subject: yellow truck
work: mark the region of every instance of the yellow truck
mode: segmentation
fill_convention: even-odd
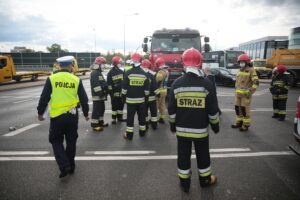
[[[84,75],[91,70],[88,68],[80,68],[78,67],[78,63],[75,57],[74,59],[73,73],[76,75],[78,75],[80,72],[83,76]]]
[[[295,86],[300,80],[300,49],[276,49],[278,50],[274,50],[271,57],[266,60],[266,65],[267,67],[272,69],[276,67],[278,64],[282,64],[286,66],[288,72],[290,77],[290,82],[292,86]]]
[[[259,78],[271,78],[272,76],[272,69],[266,67],[266,60],[264,59],[256,59],[252,60],[252,62],[253,66],[256,71]]]
[[[48,72],[44,72],[40,71],[34,72],[17,72],[12,58],[10,55],[0,55],[0,83],[3,83],[8,82],[14,80],[18,82],[22,80],[23,79],[31,79],[31,81],[35,81],[39,76],[43,76],[51,74]]]

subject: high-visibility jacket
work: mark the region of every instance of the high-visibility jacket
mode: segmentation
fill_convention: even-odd
[[[188,73],[177,79],[173,83],[171,88],[169,97],[168,110],[171,125],[175,123],[176,129],[176,134],[178,138],[188,140],[199,140],[208,137],[208,125],[210,124],[215,131],[214,127],[219,126],[219,113],[216,94],[214,90],[213,85],[209,80],[203,77],[200,77],[192,73]]]
[[[122,82],[124,78],[124,71],[123,71],[118,67],[115,66],[108,72],[107,77],[107,81],[109,93],[113,96],[111,97],[121,97],[122,83]]]
[[[156,79],[158,86],[159,89],[161,93],[163,92],[167,92],[167,82],[169,74],[168,70],[166,69],[160,69],[156,74]]]
[[[149,81],[147,77],[147,75],[145,71],[139,67],[135,67],[130,70],[126,72],[125,73],[124,80],[122,86],[122,96],[126,96],[126,103],[129,104],[133,104],[144,103],[147,97],[148,100],[149,92]]]
[[[236,81],[235,85],[236,89],[236,93],[239,95],[246,96],[244,97],[250,96],[254,93],[259,85],[259,80],[255,70],[253,67],[246,66],[246,67],[241,68],[236,77]]]
[[[80,80],[78,77],[68,72],[61,72],[52,75],[49,77],[51,84],[52,88],[52,92],[49,109],[50,107],[50,117],[53,118],[58,116],[69,111],[73,108],[76,108],[79,102],[78,93],[78,88]]]
[[[289,83],[289,79],[288,75],[284,74],[277,74],[272,78],[270,90],[273,96],[273,99],[287,99],[288,97]]]

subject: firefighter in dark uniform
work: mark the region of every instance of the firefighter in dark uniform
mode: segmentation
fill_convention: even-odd
[[[75,162],[74,160],[76,152],[76,143],[78,136],[77,130],[78,128],[78,108],[80,104],[84,115],[87,121],[89,120],[88,114],[89,110],[88,102],[88,98],[81,80],[76,76],[71,73],[73,65],[72,62],[74,57],[70,56],[65,56],[57,59],[58,65],[58,71],[47,79],[42,92],[37,109],[38,111],[38,119],[43,122],[44,118],[44,114],[50,100],[49,108],[50,112],[50,121],[49,140],[52,145],[55,158],[61,172],[59,176],[61,178],[73,173],[75,169]],[[66,140],[66,149],[64,146],[64,137]]]
[[[122,60],[119,56],[115,56],[112,58],[112,62],[113,68],[108,72],[107,77],[107,81],[109,93],[111,98],[112,112],[112,124],[116,124],[116,122],[117,118],[119,122],[125,122],[126,120],[127,119],[123,119],[123,113],[124,103],[122,99],[121,93],[122,89],[122,82],[124,78],[124,71],[120,69],[120,68],[122,64]]]
[[[150,92],[147,105],[146,114],[146,127],[148,130],[148,125],[151,124],[151,126],[155,131],[157,128],[157,124],[158,120],[157,113],[157,98],[159,98],[160,94],[157,84],[154,72],[150,70],[150,66],[151,64],[149,60],[148,59],[144,59],[142,62],[141,66],[147,74],[150,84]],[[150,114],[151,116],[149,120],[148,116],[148,110],[150,110]]]
[[[289,78],[287,74],[286,73],[286,67],[283,65],[279,65],[275,68],[271,83],[270,91],[272,95],[273,103],[273,108],[274,112],[272,118],[276,118],[280,121],[284,121],[285,120],[286,112],[286,105],[288,97],[289,83]]]
[[[168,109],[170,120],[170,126],[171,132],[176,132],[178,143],[178,158],[177,162],[178,166],[178,172],[181,188],[184,192],[189,192],[191,177],[191,153],[192,143],[194,143],[197,162],[200,185],[202,187],[210,186],[216,183],[216,176],[212,175],[212,172],[210,164],[209,143],[208,129],[209,124],[215,133],[219,133],[219,119],[217,99],[213,84],[208,79],[203,77],[203,73],[198,70],[202,67],[202,55],[197,49],[192,48],[185,51],[182,56],[183,64],[185,68],[185,75],[177,79],[172,85],[170,92]]]
[[[127,126],[126,131],[123,137],[128,140],[132,140],[133,136],[134,128],[134,118],[136,111],[138,115],[139,125],[139,132],[140,136],[144,136],[146,133],[146,104],[148,100],[149,92],[149,81],[146,72],[140,68],[142,57],[138,53],[134,53],[131,57],[132,64],[133,68],[125,72],[124,80],[122,86],[122,97],[125,102],[126,99],[127,109]]]
[[[105,110],[105,101],[107,100],[108,88],[107,84],[102,74],[102,72],[103,68],[106,63],[106,59],[103,57],[97,57],[94,62],[94,63],[91,67],[92,71],[90,75],[91,92],[92,94],[93,107],[91,121],[91,127],[92,127],[94,131],[102,131],[103,127],[107,127],[109,125],[106,123],[104,123],[104,118],[103,118]]]

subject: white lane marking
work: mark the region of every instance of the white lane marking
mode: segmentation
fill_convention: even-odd
[[[0,156],[8,156],[23,155],[46,155],[51,153],[48,151],[0,151]]]
[[[13,96],[0,96],[0,99],[9,98],[15,97]]]
[[[273,156],[290,155],[296,155],[293,152],[289,151],[279,151],[277,152],[254,152],[240,153],[236,153],[218,154],[213,154],[212,153],[211,158],[226,158],[243,157],[254,157],[269,156]],[[195,157],[194,154],[192,157],[196,158]]]
[[[251,112],[273,112],[273,109],[271,108],[259,108],[255,109],[252,109]],[[234,109],[226,108],[220,108],[222,112],[235,112],[235,110]],[[112,110],[105,110],[105,114],[111,114],[112,112]],[[285,111],[289,112],[294,112],[297,110],[293,109],[290,109]],[[123,112],[124,114],[128,112],[125,110],[127,109],[123,110]],[[91,111],[88,113],[92,113]]]
[[[154,154],[157,152],[155,151],[86,151],[85,154],[102,155],[141,155]]]
[[[6,137],[14,136],[28,130],[38,126],[41,124],[32,124],[30,125],[29,125],[25,127],[18,129],[9,133],[2,135]]]
[[[15,104],[29,101],[34,100],[32,99],[24,99],[26,100],[22,100],[14,102],[13,103]]]
[[[134,160],[172,160],[177,159],[177,155],[159,155],[157,156],[77,156],[74,160],[81,161],[99,161],[103,160],[110,161]],[[273,156],[279,156],[296,155],[292,152],[290,151],[279,151],[277,152],[257,152],[249,153],[251,152],[245,153],[238,153],[216,154],[211,154],[211,158],[227,158],[248,157],[252,157]],[[0,157],[0,161],[51,161],[55,160],[54,157]],[[197,156],[193,155],[192,154],[191,158],[195,158]]]
[[[273,112],[273,109],[271,108],[259,108],[255,109],[252,109],[251,112]],[[226,108],[220,108],[222,112],[235,112],[235,111],[234,109]],[[297,111],[294,109],[294,110],[292,109],[286,110],[288,112],[293,112]]]
[[[249,148],[223,148],[221,149],[210,149],[210,153],[215,153],[230,152],[242,152],[251,151],[251,149]]]

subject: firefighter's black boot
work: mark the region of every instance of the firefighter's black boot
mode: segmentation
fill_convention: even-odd
[[[244,132],[248,131],[248,126],[242,126],[242,128],[241,126],[239,130],[242,132]]]
[[[165,122],[163,118],[161,118],[157,121],[160,122],[158,123],[165,124]]]
[[[188,193],[189,193],[191,179],[190,178],[186,179],[184,179],[180,178],[180,187],[183,192]]]
[[[230,126],[233,128],[241,128],[242,126],[242,122],[237,122],[239,123],[233,124]]]
[[[127,120],[128,119],[123,119],[123,115],[118,115],[117,120],[118,118],[118,122],[126,122]]]
[[[104,120],[99,120],[99,125],[102,127],[108,127],[110,125],[108,123],[104,123]]]
[[[151,126],[153,130],[156,130],[157,128],[157,122],[151,122]]]
[[[124,139],[128,140],[132,140],[133,138],[133,133],[131,132],[125,132],[124,135]]]
[[[143,137],[145,136],[147,131],[145,130],[139,130],[139,134],[142,138]]]
[[[204,178],[199,176],[199,179],[200,185],[202,188],[210,186],[216,184],[217,180],[217,177],[214,175],[209,176],[211,177]]]
[[[117,123],[116,119],[112,119],[112,122],[111,123],[115,125]]]

